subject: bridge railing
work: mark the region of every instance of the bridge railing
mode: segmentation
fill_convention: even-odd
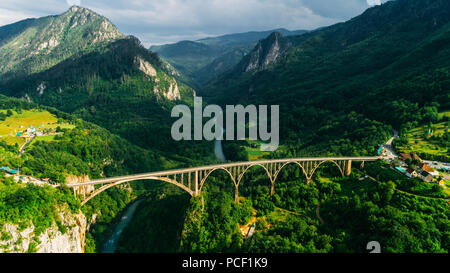
[[[164,176],[174,175],[186,173],[190,172],[205,171],[213,169],[222,168],[238,167],[254,165],[271,164],[281,163],[296,162],[305,162],[312,161],[310,162],[321,161],[354,161],[359,162],[363,161],[365,162],[376,161],[382,158],[380,157],[321,157],[317,158],[302,158],[280,159],[253,161],[242,162],[228,163],[196,167],[187,168],[153,172],[107,178],[102,179],[98,179],[87,182],[80,183],[67,185],[69,187],[75,187],[91,185],[96,185],[109,183],[113,183],[119,180],[129,180],[127,179],[139,180],[140,177],[145,178],[151,176],[159,177]]]

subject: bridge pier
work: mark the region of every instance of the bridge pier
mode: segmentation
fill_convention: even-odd
[[[238,203],[239,203],[239,187],[237,184],[235,187],[235,202]]]
[[[199,178],[198,171],[196,171],[194,175],[194,184],[195,182],[194,196],[197,196],[195,197],[199,196],[199,184],[198,186]]]
[[[270,196],[274,196],[275,190],[275,183],[273,182],[271,182],[271,185]]]
[[[353,160],[348,160],[346,165],[345,168],[345,176],[349,176],[351,175],[352,161]]]

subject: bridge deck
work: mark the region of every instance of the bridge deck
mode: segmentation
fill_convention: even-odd
[[[364,162],[375,161],[381,159],[381,157],[322,157],[318,158],[303,158],[281,159],[254,161],[231,163],[213,165],[180,169],[138,174],[94,180],[87,182],[66,185],[69,187],[75,187],[113,183],[121,181],[133,180],[139,180],[139,178],[145,179],[151,177],[157,177],[173,175],[215,169],[220,168],[224,168],[244,166],[267,164],[285,163],[294,162],[322,161],[354,161],[359,162],[366,161]]]

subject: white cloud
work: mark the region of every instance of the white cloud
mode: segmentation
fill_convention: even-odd
[[[379,5],[381,5],[382,1],[381,3],[381,0],[367,0],[367,4],[370,6]]]
[[[66,0],[67,4],[70,6],[76,5],[79,6],[81,5],[81,0]]]
[[[158,44],[168,42],[175,42],[181,39],[197,39],[202,37],[255,30],[267,30],[276,28],[301,29],[313,29],[349,19],[361,13],[370,4],[381,0],[88,0],[0,0],[0,25],[10,23],[30,17],[39,17],[54,14],[60,14],[73,4],[85,6],[110,19],[123,33],[137,36],[147,45],[151,43]]]
[[[12,11],[0,8],[0,26],[12,23],[22,19],[33,17],[33,15],[32,14],[14,11]]]

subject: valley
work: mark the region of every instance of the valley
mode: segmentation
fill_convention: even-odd
[[[372,7],[350,20],[318,29],[291,31],[282,28],[266,31],[252,31],[147,47],[138,38],[121,33],[109,19],[87,8],[74,6],[61,14],[20,21],[0,28],[0,168],[0,252],[167,253],[367,253],[367,242],[378,241],[384,253],[447,253],[450,246],[449,173],[449,140],[450,4],[445,0],[396,0]],[[172,108],[182,104],[192,111],[197,95],[208,105],[279,105],[279,148],[273,152],[261,152],[261,140],[178,141],[171,136]]]

